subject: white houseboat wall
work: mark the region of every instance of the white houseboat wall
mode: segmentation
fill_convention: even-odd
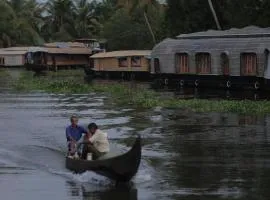
[[[23,47],[12,47],[10,48],[6,48],[0,49],[0,65],[1,67],[10,68],[19,68],[24,67],[25,61],[25,55],[27,51],[27,48]]]
[[[151,54],[151,73],[159,84],[197,87],[204,86],[224,87],[228,88],[235,87],[250,87],[258,89],[270,83],[270,62],[269,58],[270,40],[270,28],[260,28],[253,26],[240,29],[232,29],[224,31],[217,31],[211,30],[204,32],[178,35],[177,39],[166,39],[154,47]]]

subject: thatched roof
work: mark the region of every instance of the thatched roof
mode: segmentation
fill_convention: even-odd
[[[13,55],[24,54],[28,52],[47,52],[53,54],[72,54],[91,55],[92,53],[92,51],[88,48],[83,45],[85,44],[74,42],[76,43],[69,42],[67,43],[48,43],[43,45],[45,46],[41,47],[36,46],[34,47],[14,47],[4,48],[0,49],[0,54],[3,55]]]
[[[28,48],[28,51],[31,52],[47,52],[51,54],[73,54],[90,55],[92,54],[92,51],[88,48],[84,47],[80,47],[64,48],[48,47],[31,47],[33,48]]]
[[[22,55],[26,54],[29,48],[30,47],[11,47],[7,48],[1,48],[0,51],[0,55]]]
[[[90,49],[86,48],[77,48],[73,47],[75,48],[44,48],[46,49],[48,53],[55,54],[76,54],[87,55],[91,55],[92,51]]]
[[[0,50],[7,51],[26,51],[31,47],[7,47],[9,48],[4,48],[0,49]]]
[[[82,48],[86,46],[82,43],[76,42],[55,42],[53,43],[46,43],[43,45],[44,47],[57,48],[74,48],[74,47],[76,48],[80,47]]]
[[[188,53],[190,65],[195,74],[194,66],[196,66],[196,53],[207,53],[211,54],[211,65],[212,75],[222,75],[220,61],[221,63],[221,55],[225,53],[228,55],[230,64],[230,73],[234,76],[240,76],[241,73],[240,66],[241,59],[240,58],[242,53],[254,53],[258,55],[258,61],[260,71],[258,72],[262,77],[264,70],[263,58],[265,60],[265,52],[270,50],[270,28],[260,28],[252,26],[241,29],[232,29],[225,31],[216,31],[210,30],[210,31],[187,34],[180,35],[177,39],[165,39],[154,47],[152,51],[151,57],[159,59],[161,73],[176,73],[176,55],[180,53]]]
[[[179,39],[192,39],[211,38],[221,38],[240,37],[270,37],[270,28],[262,28],[255,26],[249,26],[244,28],[238,29],[239,28],[234,28],[227,30],[220,31],[218,30],[210,30],[202,32],[198,32],[186,34],[182,34],[176,37]]]
[[[90,57],[93,58],[103,58],[120,57],[137,56],[150,56],[151,52],[150,50],[127,50],[125,51],[118,51],[106,52],[94,54],[94,55]]]
[[[0,56],[3,55],[23,55],[27,53],[27,51],[13,51],[1,50],[0,48]]]

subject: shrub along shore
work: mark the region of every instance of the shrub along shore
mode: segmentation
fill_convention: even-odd
[[[144,108],[151,108],[159,106],[169,108],[183,108],[191,110],[195,112],[228,112],[246,114],[265,114],[270,113],[270,101],[235,100],[213,100],[191,99],[180,99],[173,97],[167,97],[165,98],[156,92],[133,84],[113,83],[103,83],[93,84],[85,83],[80,76],[72,76],[70,77],[66,76],[63,81],[63,76],[60,74],[50,73],[46,76],[38,77],[34,77],[27,72],[24,72],[21,76],[14,84],[14,89],[17,91],[32,91],[39,90],[50,93],[88,93],[93,92],[108,95],[111,97],[114,102],[120,105],[125,106]]]

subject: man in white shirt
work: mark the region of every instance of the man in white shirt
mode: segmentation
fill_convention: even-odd
[[[109,143],[107,135],[107,133],[101,131],[95,123],[90,123],[88,126],[88,128],[89,132],[88,137],[85,138],[89,144],[84,146],[82,155],[83,159],[86,159],[87,155],[89,152],[93,153],[93,159],[96,159],[105,154],[109,152],[110,148],[109,147]]]

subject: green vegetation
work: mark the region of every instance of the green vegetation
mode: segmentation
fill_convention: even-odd
[[[200,31],[217,28],[213,15],[208,2],[212,2],[222,29],[226,29],[234,27],[241,27],[249,25],[258,25],[264,27],[270,26],[269,16],[270,0],[211,0],[213,1],[192,0],[96,0],[91,1],[85,0],[49,0],[45,1],[27,0],[0,0],[0,27],[0,47],[4,47],[24,45],[40,45],[45,42],[62,41],[70,41],[76,38],[89,38],[108,39],[108,50],[131,49],[150,49],[161,40],[167,37],[174,37],[182,33]],[[159,2],[167,2],[162,4]]]
[[[157,106],[171,108],[183,108],[191,110],[195,112],[227,112],[247,114],[263,114],[270,113],[270,101],[258,101],[244,100],[240,101],[220,100],[210,100],[194,99],[188,100],[182,99],[178,99],[174,97],[165,97],[151,90],[145,88],[141,86],[130,83],[110,83],[86,84],[81,78],[67,77],[63,80],[60,71],[57,77],[50,75],[42,77],[35,77],[29,78],[29,72],[25,72],[18,81],[15,82],[14,87],[17,91],[26,91],[41,90],[50,93],[87,93],[94,92],[107,95],[111,97],[112,101],[122,106],[145,108],[152,108]]]
[[[11,79],[12,79],[10,75],[6,69],[0,68],[0,85],[1,87],[10,85],[11,83]]]
[[[166,24],[168,32],[167,35],[172,36],[178,35],[182,33],[186,33],[206,30],[211,29],[217,29],[217,27],[213,17],[207,0],[203,1],[199,0],[190,0],[186,1],[182,0],[167,0],[168,6],[166,13]],[[251,25],[255,25],[263,27],[269,27],[270,23],[269,18],[270,14],[269,10],[270,6],[270,0],[212,0],[213,6],[215,10],[220,23],[222,29],[228,29],[233,27],[238,28]]]
[[[64,41],[71,41],[77,38],[96,38],[100,39],[104,38],[108,39],[109,49],[135,49],[150,48],[154,45],[152,37],[145,19],[146,16],[157,38],[159,37],[159,30],[164,17],[164,12],[161,6],[156,0],[150,1],[141,1],[135,0],[131,1],[119,0],[104,0],[100,1],[78,0],[49,0],[45,1],[29,0],[1,0],[0,3],[0,18],[0,48],[4,47],[26,45],[41,45],[45,42]]]
[[[3,78],[9,76],[8,72],[6,72],[8,71],[2,68],[0,68],[0,78]]]

